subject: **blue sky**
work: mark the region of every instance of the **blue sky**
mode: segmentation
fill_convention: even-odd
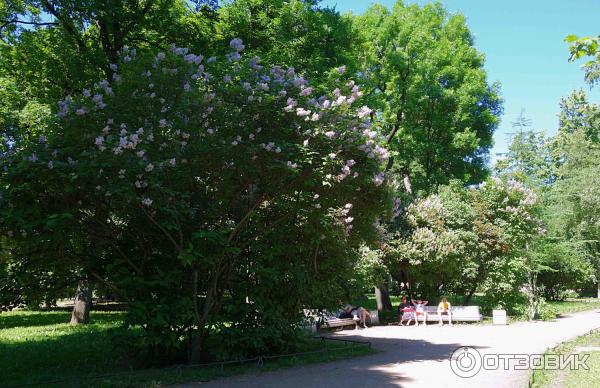
[[[590,93],[590,99],[595,102],[600,101],[600,92],[595,89],[590,92],[583,80],[583,73],[579,63],[568,63],[568,46],[564,41],[565,35],[599,35],[600,0],[504,0],[500,1],[484,0],[442,0],[451,13],[460,13],[466,16],[468,24],[475,38],[475,45],[487,57],[485,66],[490,81],[500,81],[504,101],[504,115],[495,136],[495,144],[492,154],[506,151],[510,133],[514,131],[511,124],[524,108],[526,117],[530,118],[534,130],[546,130],[550,135],[557,131],[560,98],[569,94],[571,90],[582,88]],[[378,2],[391,8],[396,0],[323,0],[321,6],[335,6],[337,10],[343,13],[350,11],[355,14],[360,14],[371,4]],[[415,0],[404,2],[424,4],[428,1]]]

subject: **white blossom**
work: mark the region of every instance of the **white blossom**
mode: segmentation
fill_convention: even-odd
[[[372,110],[366,106],[362,106],[357,112],[357,116],[358,114],[359,118],[363,118],[370,115],[372,112]]]
[[[312,111],[306,110],[303,108],[297,108],[296,110],[296,114],[300,117],[305,117],[310,115]]]

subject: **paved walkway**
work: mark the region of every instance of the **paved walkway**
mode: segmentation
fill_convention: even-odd
[[[248,374],[205,383],[186,384],[181,387],[217,387],[246,388],[283,387],[287,388],[328,387],[461,387],[522,387],[527,383],[529,371],[501,370],[494,371],[482,369],[476,376],[469,378],[458,377],[451,370],[449,358],[458,347],[473,346],[482,354],[539,354],[563,341],[568,340],[600,327],[600,309],[564,317],[552,322],[518,323],[507,326],[477,325],[460,325],[439,327],[435,324],[425,327],[380,326],[356,331],[350,330],[339,332],[334,336],[369,340],[380,352],[368,356],[328,363],[308,365],[269,372]]]

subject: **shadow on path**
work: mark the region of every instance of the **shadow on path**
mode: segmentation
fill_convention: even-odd
[[[251,388],[268,387],[283,387],[288,388],[305,387],[331,387],[331,381],[341,388],[370,386],[371,387],[397,387],[414,380],[395,370],[400,363],[433,361],[438,362],[447,362],[454,351],[465,344],[457,343],[439,344],[420,339],[389,338],[381,337],[374,338],[366,336],[359,335],[333,334],[328,337],[348,339],[369,340],[378,352],[370,355],[326,363],[313,364],[267,372],[270,376],[266,379],[261,378],[266,374],[259,372],[246,374],[209,382],[183,384],[176,387],[192,387],[200,385],[204,387],[247,387]]]

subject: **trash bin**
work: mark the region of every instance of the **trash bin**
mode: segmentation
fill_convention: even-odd
[[[500,309],[496,309],[498,310],[493,310],[493,324],[496,325],[506,325],[508,324],[506,310]]]

